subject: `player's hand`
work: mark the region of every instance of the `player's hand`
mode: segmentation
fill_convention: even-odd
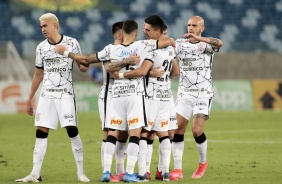
[[[182,37],[187,39],[186,42],[200,41],[201,39],[201,37],[199,36],[194,35],[196,34],[190,33],[185,33],[187,34],[183,34]]]
[[[138,64],[140,61],[140,56],[135,53],[134,53],[130,55],[128,59],[129,59],[129,64],[133,66]]]
[[[164,40],[168,40],[169,41],[169,45],[173,47],[175,47],[175,42],[173,38],[167,37],[168,38],[164,38]]]
[[[158,78],[156,77],[160,77],[166,72],[162,69],[159,69],[162,67],[159,66],[157,67],[155,67],[150,70],[150,75],[153,77]]]
[[[114,72],[110,73],[114,79],[119,79],[119,72],[115,71],[117,72]]]
[[[31,116],[33,116],[33,109],[31,101],[32,100],[28,100],[27,103],[27,113]]]
[[[56,45],[55,48],[55,50],[58,54],[63,55],[64,51],[68,50],[67,49],[65,46],[61,45]]]

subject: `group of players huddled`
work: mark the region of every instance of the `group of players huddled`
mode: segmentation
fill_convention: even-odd
[[[204,19],[199,16],[193,16],[188,19],[187,32],[175,40],[169,37],[167,33],[168,29],[161,17],[157,15],[153,15],[146,18],[142,28],[147,40],[136,40],[138,32],[138,24],[133,20],[126,20],[112,24],[112,34],[115,42],[106,46],[100,51],[88,56],[82,55],[79,43],[73,38],[59,34],[59,21],[53,13],[46,13],[39,18],[41,30],[46,39],[37,46],[36,53],[36,68],[32,82],[31,90],[27,102],[27,111],[29,115],[33,115],[33,108],[32,99],[41,82],[43,83],[35,117],[36,139],[33,157],[33,168],[31,174],[15,182],[42,182],[41,171],[42,164],[47,148],[47,140],[49,129],[57,129],[58,121],[66,129],[72,144],[72,148],[77,167],[78,180],[82,182],[90,182],[89,178],[85,175],[83,167],[83,148],[77,126],[77,118],[72,76],[73,63],[76,62],[79,69],[83,72],[87,71],[91,63],[102,62],[103,74],[103,84],[99,95],[98,106],[104,136],[101,148],[102,174],[100,182],[143,182],[151,180],[150,170],[154,139],[157,134],[160,143],[158,152],[159,160],[154,179],[163,181],[178,180],[183,179],[182,162],[184,147],[184,136],[189,120],[192,120],[192,131],[199,154],[199,162],[197,170],[192,174],[192,178],[202,178],[208,166],[207,158],[207,139],[204,132],[204,125],[209,116],[213,95],[211,71],[214,53],[222,46],[222,41],[216,38],[200,36],[204,29]],[[179,77],[179,82],[176,100],[173,99],[171,88],[171,78]],[[111,169],[114,153],[116,160],[116,173],[112,174]],[[170,164],[171,152],[174,160],[174,169],[170,172]],[[136,162],[138,166],[138,173],[134,172]]]

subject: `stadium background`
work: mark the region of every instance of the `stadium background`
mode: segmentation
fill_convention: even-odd
[[[159,14],[168,26],[169,35],[176,39],[186,32],[187,19],[193,15],[201,15],[205,20],[206,29],[203,36],[210,36],[222,39],[224,44],[220,51],[216,56],[213,65],[213,74],[215,93],[212,110],[217,111],[243,110],[248,111],[267,109],[282,110],[282,67],[281,63],[282,49],[282,0],[255,0],[251,1],[243,0],[158,0],[154,1],[146,0],[82,0],[64,0],[59,1],[53,0],[1,0],[0,5],[0,98],[0,113],[17,113],[25,111],[25,104],[34,70],[35,48],[44,38],[39,27],[39,16],[47,12],[54,12],[60,20],[60,33],[77,38],[85,55],[101,50],[107,44],[112,42],[110,28],[113,22],[129,19],[135,19],[141,28],[145,17],[154,14]],[[97,96],[100,86],[91,82],[86,73],[81,73],[75,70],[74,74],[75,86],[79,111],[97,111]],[[145,39],[140,28],[138,39]],[[177,87],[177,80],[173,81],[174,94]]]

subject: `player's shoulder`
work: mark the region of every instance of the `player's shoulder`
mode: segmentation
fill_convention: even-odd
[[[37,49],[39,49],[47,45],[50,45],[47,39],[46,39],[42,41],[37,45]]]
[[[182,38],[177,38],[175,41],[175,42],[180,43],[187,43],[186,40],[188,39]]]
[[[67,42],[78,43],[78,42],[76,38],[65,35],[62,35],[62,40],[60,41],[65,42]]]

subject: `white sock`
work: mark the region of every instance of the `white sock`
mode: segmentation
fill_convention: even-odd
[[[116,174],[121,174],[125,172],[124,167],[124,162],[126,158],[126,150],[127,148],[126,143],[124,143],[117,141],[116,144],[116,151],[115,149],[116,153]]]
[[[204,141],[204,142],[200,144],[196,143],[197,148],[199,153],[199,163],[203,164],[206,163],[207,159],[206,160],[207,150],[207,140]]]
[[[76,162],[77,168],[77,173],[80,174],[84,173],[83,166],[83,148],[81,139],[79,133],[76,137],[70,138],[72,147],[73,154]]]
[[[102,172],[104,169],[104,151],[105,143],[103,139],[101,146],[101,158]]]
[[[169,172],[169,168],[171,153],[171,143],[169,138],[165,138],[167,139],[162,140],[162,142],[161,142],[159,147],[160,153],[159,157],[161,157],[160,162],[161,160],[161,167],[163,168],[159,168],[162,170],[158,170],[162,172],[162,173]]]
[[[103,172],[109,171],[110,172],[111,172],[111,168],[114,152],[115,154],[115,149],[116,145],[111,142],[107,142],[105,143],[104,152],[104,168]]]
[[[134,172],[134,168],[138,158],[139,149],[139,145],[135,143],[129,142],[127,149],[127,159],[126,172],[129,174],[133,174]]]
[[[174,159],[174,169],[182,169],[182,160],[184,149],[184,141],[180,142],[172,142],[172,151]]]
[[[33,154],[33,168],[31,174],[32,175],[37,178],[39,179],[42,166],[43,161],[47,148],[47,138],[36,138],[35,146]]]
[[[161,144],[159,144],[158,153],[158,159],[159,157],[158,162],[158,168],[157,166],[158,171],[162,172],[163,168],[163,162],[161,154]]]
[[[147,141],[145,140],[140,139],[139,146],[138,162],[138,174],[142,176],[146,173],[146,164],[147,148]]]
[[[153,144],[147,144],[147,148],[146,163],[146,172],[149,172],[150,173],[151,160],[153,151]]]

